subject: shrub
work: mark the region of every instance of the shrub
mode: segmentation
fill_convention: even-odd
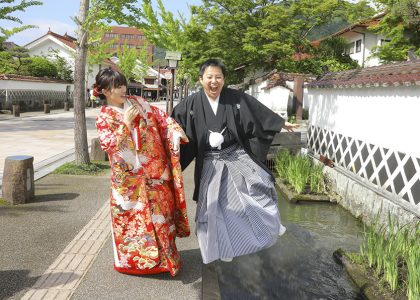
[[[47,59],[42,57],[32,57],[28,65],[28,70],[31,76],[56,78],[58,74],[56,66],[51,62]]]

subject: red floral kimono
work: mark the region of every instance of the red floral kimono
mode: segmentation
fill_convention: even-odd
[[[134,120],[131,133],[123,121],[123,110],[109,106],[102,106],[100,114],[97,118],[96,125],[102,149],[108,153],[111,167],[111,201],[112,231],[115,263],[114,268],[119,272],[131,274],[152,274],[169,271],[172,276],[176,275],[180,268],[180,257],[175,244],[175,237],[188,237],[190,233],[187,215],[182,175],[179,160],[179,150],[175,151],[173,147],[175,139],[181,138],[181,143],[189,142],[186,135],[176,122],[159,109],[150,105],[141,98],[136,98],[137,103],[142,106],[142,115]]]

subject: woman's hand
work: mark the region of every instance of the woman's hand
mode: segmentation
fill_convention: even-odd
[[[132,128],[132,123],[133,121],[140,112],[139,108],[137,106],[133,105],[126,110],[124,114],[123,120],[126,125],[129,129],[130,131]]]
[[[293,124],[286,121],[283,127],[284,128],[289,132],[294,132],[294,130],[292,130],[299,127],[299,124]]]

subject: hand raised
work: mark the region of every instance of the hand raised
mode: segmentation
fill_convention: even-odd
[[[130,130],[131,129],[133,121],[140,112],[138,107],[136,106],[131,106],[125,111],[124,116],[124,122]]]

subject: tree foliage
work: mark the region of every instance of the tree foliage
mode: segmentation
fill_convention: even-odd
[[[28,66],[28,71],[31,76],[56,78],[58,74],[57,70],[56,65],[47,59],[43,57],[36,56],[31,58],[29,63]]]
[[[0,0],[0,20],[6,20],[14,22],[22,25],[22,21],[17,17],[12,15],[15,11],[25,11],[28,7],[38,5],[42,5],[42,1],[29,1],[23,0],[19,1],[21,3],[15,3],[18,1],[13,0]],[[2,50],[2,43],[10,37],[15,34],[30,28],[36,27],[32,25],[23,25],[21,26],[15,27],[11,29],[7,29],[0,26],[0,50]]]
[[[148,45],[146,44],[142,47],[138,49],[134,48],[129,48],[127,44],[124,44],[122,48],[118,50],[118,58],[119,60],[117,64],[122,72],[127,78],[129,80],[133,80],[138,82],[142,81],[147,72],[148,66],[148,61],[147,49]]]
[[[370,27],[378,33],[390,40],[388,42],[378,47],[377,46],[375,55],[385,62],[400,61],[407,60],[408,51],[413,50],[420,57],[420,2],[417,0],[376,0],[375,3],[377,4],[379,9],[386,12],[386,14],[376,26]]]
[[[322,55],[311,46],[310,37],[317,29],[333,20],[340,18],[349,22],[361,19],[374,13],[374,9],[361,9],[367,6],[366,1],[355,4],[346,1],[334,0],[245,0],[238,1],[226,0],[203,0],[202,6],[191,6],[192,17],[186,22],[182,17],[177,21],[174,16],[166,11],[159,0],[158,6],[159,12],[154,12],[149,0],[145,0],[143,5],[147,27],[147,38],[156,43],[162,48],[171,50],[175,49],[182,52],[182,59],[178,73],[183,77],[198,78],[198,65],[208,58],[214,57],[223,59],[228,69],[227,83],[235,83],[241,80],[246,74],[261,69],[275,69],[293,72],[320,72],[323,60],[338,68],[354,67],[354,63],[348,59],[342,59],[341,56],[333,58],[329,55]],[[294,60],[295,53],[308,53],[312,55],[312,59],[306,62]],[[317,51],[317,55],[311,54]]]
[[[99,41],[94,38],[100,35],[94,35],[99,32],[113,21],[125,25],[139,27],[141,14],[141,10],[137,5],[137,0],[82,0],[80,3],[80,12],[78,16],[74,18],[77,25],[78,25],[74,80],[74,104],[75,126],[75,162],[77,165],[90,163],[89,157],[86,128],[86,122],[84,106],[85,100],[85,82],[88,47],[93,48],[99,45]]]

